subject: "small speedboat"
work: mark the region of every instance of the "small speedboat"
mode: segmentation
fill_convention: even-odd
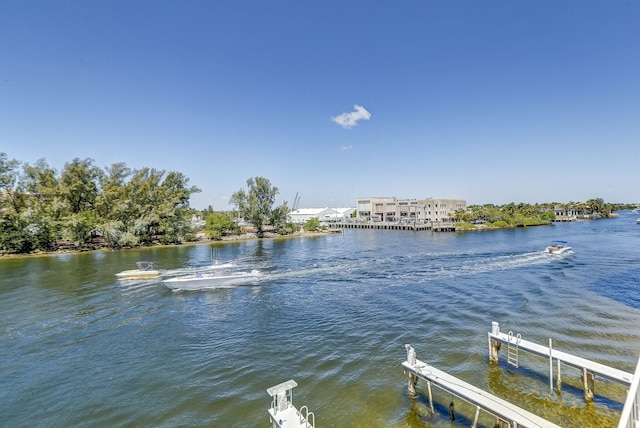
[[[116,276],[119,279],[140,279],[156,277],[161,275],[161,271],[154,269],[153,262],[149,261],[139,261],[135,263],[138,267],[138,269],[128,270],[117,273]]]
[[[175,277],[163,280],[162,284],[173,290],[202,290],[220,288],[249,283],[253,282],[259,279],[260,275],[260,271],[254,270],[249,272],[241,271],[230,271],[217,269],[208,273],[198,273]]]
[[[552,254],[558,255],[563,254],[567,252],[572,250],[572,249],[568,244],[566,241],[553,241],[550,245],[545,248],[545,252]]]

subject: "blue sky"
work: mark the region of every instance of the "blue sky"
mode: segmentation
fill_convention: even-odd
[[[139,0],[51,1],[7,0],[0,3],[0,150],[10,158],[32,163],[42,158],[59,171],[73,158],[92,158],[100,168],[122,161],[132,168],[149,167],[184,173],[202,192],[191,197],[194,208],[228,209],[228,198],[252,177],[267,177],[279,190],[278,203],[300,197],[300,207],[354,206],[357,197],[394,196],[401,198],[461,198],[472,204],[522,202],[570,202],[599,197],[608,202],[640,202],[640,1],[476,1],[277,1],[185,1]]]

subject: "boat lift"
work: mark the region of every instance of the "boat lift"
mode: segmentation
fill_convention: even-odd
[[[408,343],[405,347],[407,351],[407,360],[401,364],[409,376],[408,388],[411,396],[416,396],[415,388],[419,378],[426,381],[431,412],[435,413],[431,386],[433,385],[475,406],[476,410],[473,422],[472,428],[477,426],[481,409],[495,417],[496,425],[501,427],[506,426],[516,428],[520,427],[541,428],[562,428],[545,419],[516,406],[488,392],[482,390],[466,382],[417,359],[415,349]],[[450,417],[454,418],[454,406],[453,400],[449,406]]]
[[[561,363],[577,368],[582,372],[582,379],[585,401],[593,401],[596,375],[603,378],[620,383],[626,386],[631,384],[634,374],[617,369],[583,358],[554,349],[550,338],[548,347],[530,342],[522,339],[520,334],[514,337],[512,330],[507,334],[501,333],[499,323],[492,321],[492,329],[488,334],[490,363],[498,363],[498,353],[501,343],[507,344],[508,350],[508,363],[518,368],[518,352],[522,350],[549,359],[549,390],[553,392],[553,360],[556,359],[557,389],[561,390],[562,377],[561,372]]]
[[[585,401],[593,401],[595,376],[619,383],[628,387],[627,395],[617,428],[640,428],[640,358],[634,373],[630,373],[583,358],[553,349],[551,338],[547,347],[523,340],[520,334],[514,335],[512,331],[507,334],[501,333],[498,322],[492,322],[492,330],[488,333],[489,345],[489,359],[491,363],[498,363],[498,352],[502,343],[507,345],[507,362],[515,367],[519,367],[519,352],[524,351],[540,356],[549,358],[549,387],[553,393],[553,359],[557,361],[557,390],[561,389],[561,362],[581,370],[584,389]],[[407,360],[401,364],[408,377],[408,390],[411,397],[416,397],[416,387],[419,379],[426,381],[430,410],[434,413],[432,385],[475,406],[476,411],[472,426],[476,428],[481,409],[496,418],[496,426],[521,427],[558,427],[557,425],[463,381],[416,358],[415,349],[407,343]],[[454,404],[452,400],[449,409],[453,421]]]
[[[272,397],[271,407],[268,410],[271,423],[273,428],[314,428],[315,422],[315,415],[309,411],[308,406],[303,406],[299,411],[293,404],[293,388],[299,386],[293,379],[282,383],[267,389],[267,393]]]

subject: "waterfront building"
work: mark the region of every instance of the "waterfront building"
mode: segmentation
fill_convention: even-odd
[[[332,208],[327,207],[323,208],[300,208],[292,211],[288,214],[289,222],[296,224],[303,225],[310,219],[315,218],[322,222],[336,222],[348,219],[355,210],[353,207],[343,208]]]
[[[556,204],[552,210],[546,210],[549,211],[553,211],[555,215],[555,221],[560,222],[568,222],[580,220],[591,220],[603,218],[603,214],[595,212],[588,206],[587,202],[577,202],[579,203],[561,204]]]
[[[420,199],[398,199],[394,197],[368,197],[368,198],[357,198],[356,217],[358,221],[389,222],[420,222],[424,223],[429,222],[439,222],[443,223],[452,222],[456,210],[466,210],[466,201],[458,199],[436,199],[432,198]]]

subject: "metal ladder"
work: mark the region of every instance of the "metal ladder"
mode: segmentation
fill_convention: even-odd
[[[507,346],[508,344],[507,353],[508,358],[507,362],[517,368],[518,366],[518,350],[519,344],[521,340],[521,335],[522,334],[518,333],[514,340],[513,332],[509,331],[508,335],[508,339]]]

